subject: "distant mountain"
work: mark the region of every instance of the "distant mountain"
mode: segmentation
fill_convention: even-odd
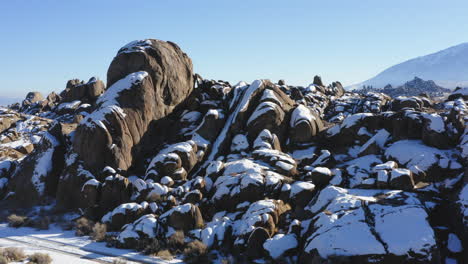
[[[353,85],[345,88],[350,90],[355,89],[359,89],[364,86],[372,86],[375,88],[382,88],[389,84],[394,87],[402,85],[415,76],[427,80],[432,80],[439,85],[448,88],[453,89],[457,86],[468,86],[468,43],[464,43],[435,53],[420,57],[415,58],[388,68],[373,78],[358,84]]]
[[[383,89],[379,88],[375,88],[371,86],[363,86],[363,88],[353,90],[353,92],[363,93],[372,92],[379,92],[384,93],[392,97],[401,96],[416,96],[422,94],[427,94],[433,97],[437,96],[441,96],[445,93],[451,92],[451,90],[446,88],[441,87],[431,80],[425,81],[420,78],[416,77],[413,80],[409,81],[402,85],[394,88],[391,84],[386,85]]]
[[[4,97],[0,96],[0,106],[7,106],[17,102],[20,102],[24,99],[18,98],[8,97]]]

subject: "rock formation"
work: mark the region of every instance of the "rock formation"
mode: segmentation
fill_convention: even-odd
[[[217,256],[229,257],[240,263],[445,263],[450,260],[466,261],[463,249],[467,244],[468,202],[467,171],[468,145],[467,100],[464,89],[455,90],[447,99],[429,99],[423,96],[402,96],[393,98],[381,93],[360,94],[345,91],[339,81],[326,86],[318,75],[307,87],[294,86],[282,80],[277,84],[267,80],[231,84],[224,81],[207,80],[193,73],[191,59],[174,43],[155,40],[131,42],[118,51],[108,70],[107,87],[95,77],[89,81],[71,80],[60,95],[53,93],[44,98],[36,94],[29,94],[24,103],[14,109],[0,109],[0,198],[6,207],[29,206],[57,201],[56,208],[67,211],[79,210],[81,215],[106,224],[111,234],[109,241],[112,245],[140,250],[155,241],[175,253],[173,236],[185,235],[181,243],[200,241]]]

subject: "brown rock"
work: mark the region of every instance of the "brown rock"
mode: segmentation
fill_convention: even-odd
[[[313,137],[323,129],[323,124],[322,120],[307,107],[303,105],[297,106],[292,113],[290,124],[290,138],[293,143],[306,143],[311,141]]]
[[[317,76],[314,76],[313,84],[318,85],[316,86],[321,86],[323,87],[324,85],[320,76],[316,75]]]
[[[200,210],[197,206],[187,203],[186,204],[175,207],[159,218],[163,218],[167,217],[167,224],[177,230],[181,230],[187,232],[194,229],[203,227],[204,223]]]
[[[134,42],[121,49],[110,65],[108,72],[108,89],[97,102],[98,108],[80,124],[76,132],[74,143],[74,148],[83,160],[84,164],[95,172],[103,168],[105,164],[126,170],[131,166],[134,159],[140,158],[138,153],[131,153],[134,146],[138,144],[146,132],[151,121],[160,119],[171,113],[175,106],[182,102],[192,90],[193,82],[192,63],[186,54],[182,52],[178,46],[172,43],[158,40],[145,40],[147,41]],[[109,108],[114,102],[122,110],[114,111]]]
[[[34,149],[34,145],[32,144],[24,144],[26,145],[22,145],[17,148],[18,151],[26,155],[31,153]]]
[[[106,178],[102,186],[101,197],[99,202],[99,206],[103,212],[109,211],[109,210],[113,209],[119,205],[124,203],[128,203],[130,201],[131,193],[132,186],[128,179],[122,176],[118,175],[116,176],[111,176]]]
[[[90,79],[86,85],[87,87],[87,94],[91,100],[95,100],[105,91],[105,87],[104,83],[100,80],[94,77]]]

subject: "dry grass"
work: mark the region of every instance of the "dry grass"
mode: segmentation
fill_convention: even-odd
[[[116,264],[126,264],[128,263],[124,260],[120,259],[116,259],[111,263]]]
[[[177,252],[182,250],[185,244],[185,236],[183,231],[177,231],[167,239],[167,247],[173,251]]]
[[[0,256],[0,264],[8,264],[8,262],[6,258],[2,256]]]
[[[93,227],[90,235],[93,240],[100,242],[105,240],[106,238],[107,227],[106,224],[98,223],[96,223]]]
[[[4,248],[0,249],[0,256],[1,256],[9,262],[18,262],[23,260],[26,259],[26,255],[23,250],[24,249],[12,247],[7,247],[9,248]]]
[[[28,264],[48,264],[52,263],[52,259],[48,254],[42,253],[35,253],[29,256],[29,260]]]
[[[156,254],[158,252],[162,249],[162,246],[159,240],[155,239],[152,239],[148,241],[146,245],[144,245],[144,247],[143,252],[148,255]]]
[[[187,245],[183,252],[185,262],[190,264],[193,263],[209,263],[207,246],[202,242],[198,240],[196,240],[187,244]]]
[[[158,252],[157,252],[156,256],[164,260],[167,260],[168,261],[173,259],[173,256],[170,251],[166,249],[167,250],[162,250]]]
[[[78,236],[84,236],[89,235],[93,232],[94,222],[84,217],[80,217],[75,223],[75,234]]]
[[[28,221],[28,217],[24,216],[20,216],[15,214],[13,214],[9,216],[8,215],[7,219],[9,226],[11,227],[18,228],[27,225]]]

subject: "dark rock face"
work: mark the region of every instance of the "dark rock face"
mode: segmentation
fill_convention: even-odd
[[[63,167],[63,156],[64,152],[60,142],[55,137],[48,133],[46,133],[43,137],[33,153],[32,153],[19,165],[11,179],[10,188],[15,194],[15,200],[24,206],[29,206],[33,205],[47,195],[55,195],[57,188],[58,178]]]
[[[133,42],[120,50],[110,65],[108,72],[108,87],[106,91],[97,102],[98,107],[93,113],[82,121],[76,132],[74,148],[86,166],[93,170],[101,170],[105,164],[124,169],[128,169],[132,164],[133,158],[132,147],[138,143],[147,130],[150,122],[164,117],[172,111],[174,107],[186,99],[193,87],[192,61],[173,43],[156,40],[147,40],[142,42]]]
[[[204,223],[200,210],[198,207],[190,203],[186,203],[186,204],[175,207],[160,217],[163,221],[167,221],[167,224],[176,230],[181,230],[187,232],[193,229],[201,228]]]

